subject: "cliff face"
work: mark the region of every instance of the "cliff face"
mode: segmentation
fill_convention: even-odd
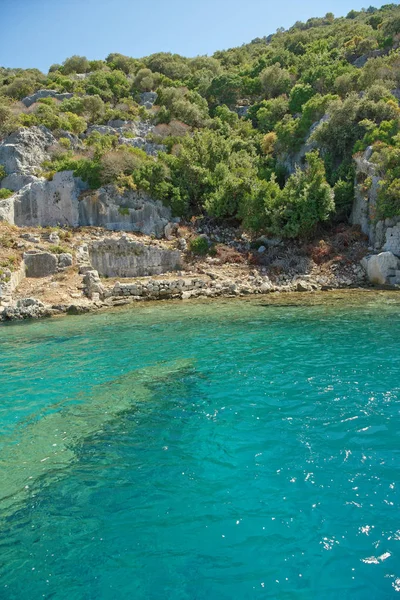
[[[41,177],[42,163],[50,158],[50,153],[57,145],[57,140],[49,130],[44,127],[32,127],[19,130],[6,138],[0,145],[0,164],[4,168],[6,176],[1,183],[1,187],[15,192],[12,196],[0,201],[0,220],[23,227],[71,226],[100,226],[110,230],[134,231],[159,237],[163,236],[165,227],[171,219],[171,211],[144,192],[132,190],[124,190],[121,194],[115,186],[106,186],[90,193],[86,184],[71,171],[56,172],[51,181]],[[152,156],[163,147],[147,141],[147,136],[152,130],[151,126],[140,122],[136,124],[120,121],[116,121],[107,126],[97,126],[88,131],[87,135],[94,131],[101,133],[109,133],[118,137],[118,142],[140,148]],[[80,139],[70,135],[72,147],[79,145]],[[127,138],[123,137],[133,131],[136,137]]]
[[[370,146],[364,153],[355,157],[356,170],[355,193],[355,197],[350,220],[352,224],[359,225],[364,233],[368,236],[370,245],[374,251],[387,251],[392,253],[396,256],[400,257],[400,217],[376,221],[376,210],[379,188],[381,179],[377,171],[376,165],[370,160],[372,155],[372,149]]]

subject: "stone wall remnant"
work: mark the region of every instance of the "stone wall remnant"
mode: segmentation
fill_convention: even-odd
[[[119,239],[115,239],[111,238],[92,243],[89,247],[89,254],[91,263],[101,276],[110,277],[119,277],[123,278],[132,277],[138,277],[150,275],[159,275],[163,273],[176,270],[181,266],[181,255],[180,251],[161,248],[157,246],[149,246],[130,240],[124,236]]]

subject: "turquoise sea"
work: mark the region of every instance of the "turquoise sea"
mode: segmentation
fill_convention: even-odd
[[[368,292],[355,299],[344,294],[316,296],[304,302],[283,296],[277,305],[259,299],[147,304],[109,313],[0,326],[0,600],[248,600],[265,598],[296,600],[380,600],[400,597],[400,295]]]

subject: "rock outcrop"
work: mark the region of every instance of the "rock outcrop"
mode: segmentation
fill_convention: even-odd
[[[18,301],[16,305],[14,306],[5,307],[0,314],[0,320],[13,320],[36,319],[52,316],[53,312],[40,301],[34,298],[25,298]]]
[[[138,232],[148,235],[163,236],[165,227],[171,218],[171,211],[160,202],[152,200],[145,192],[130,190],[120,193],[115,186],[109,185],[86,195],[81,201],[79,207],[80,214],[79,223],[83,226],[100,226],[109,230]]]
[[[122,145],[127,145],[141,149],[151,156],[156,156],[158,152],[166,150],[165,146],[151,142],[147,138],[155,129],[151,123],[144,121],[131,121],[116,120],[109,121],[107,125],[94,125],[89,128],[85,135],[89,135],[93,132],[97,132],[103,135],[113,135],[118,137],[118,143]]]
[[[0,165],[3,165],[7,176],[15,174],[25,176],[37,175],[40,170],[42,162],[50,158],[48,150],[52,145],[56,144],[56,140],[50,131],[44,126],[36,126],[28,128],[22,128],[9,135],[0,145]],[[19,180],[20,185],[26,184],[27,180]],[[1,187],[6,187],[4,180]]]
[[[79,197],[82,192],[87,189],[87,185],[83,183],[81,179],[74,177],[72,171],[57,172],[51,181],[41,179],[24,187],[13,196],[14,202],[14,224],[21,226],[53,226],[58,225],[75,227],[79,225]]]
[[[306,154],[317,148],[318,146],[317,142],[313,138],[313,134],[319,126],[328,121],[330,117],[327,113],[319,121],[313,124],[307,134],[305,141],[297,152],[285,154],[279,157],[279,161],[285,168],[289,174],[295,173],[296,167],[302,167],[304,164]]]
[[[140,104],[149,110],[153,107],[156,102],[157,98],[157,93],[152,91],[150,92],[145,92],[141,93],[140,98]]]
[[[376,251],[384,250],[386,252],[390,252],[397,256],[400,256],[400,216],[383,220],[376,221],[376,210],[378,199],[378,195],[381,178],[378,172],[376,165],[370,160],[373,152],[372,147],[368,147],[365,152],[354,157],[356,165],[355,197],[350,218],[350,222],[354,225],[359,225],[364,233],[368,236],[371,247]]]
[[[53,98],[60,101],[67,99],[73,98],[73,93],[59,93],[54,90],[40,90],[35,93],[29,96],[22,99],[22,103],[27,107],[29,107],[40,99],[47,98]]]
[[[385,285],[396,284],[397,282],[396,278],[399,267],[399,260],[390,252],[384,252],[377,255],[371,255],[364,258],[361,263],[365,270],[369,280],[372,284],[381,285]]]
[[[148,246],[131,240],[123,236],[119,240],[112,238],[94,242],[89,247],[89,251],[90,261],[94,268],[101,276],[110,277],[138,277],[152,275],[158,275],[178,269],[181,265],[181,252],[162,248],[155,246]]]

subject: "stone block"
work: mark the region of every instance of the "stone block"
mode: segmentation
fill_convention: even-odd
[[[26,269],[26,276],[32,278],[40,278],[49,276],[56,273],[58,265],[57,256],[51,253],[43,252],[30,251],[24,254],[24,261]]]

